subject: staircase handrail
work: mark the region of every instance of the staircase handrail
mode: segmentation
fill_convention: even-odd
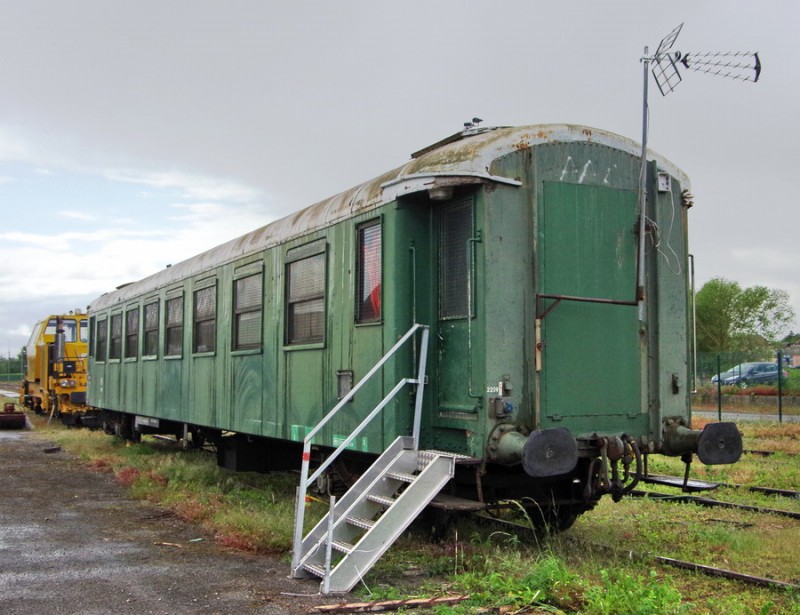
[[[302,555],[301,550],[306,496],[309,484],[314,482],[396,395],[407,384],[424,385],[429,330],[429,326],[415,323],[367,373],[322,419],[304,438],[301,470],[296,503],[292,569],[295,570],[298,566]],[[383,399],[317,469],[313,474],[309,476],[311,442],[320,431],[387,362],[410,339],[420,330],[422,331],[419,360],[416,378],[402,378]],[[412,433],[414,451],[418,449],[422,401],[422,386],[418,386],[415,404]]]

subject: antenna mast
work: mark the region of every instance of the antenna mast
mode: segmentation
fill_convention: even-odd
[[[643,99],[642,144],[639,195],[640,203],[637,300],[639,304],[639,319],[644,321],[645,277],[645,246],[647,175],[647,145],[649,122],[648,97],[648,74],[652,62],[652,74],[663,97],[673,91],[682,80],[679,69],[679,65],[686,69],[737,80],[757,82],[761,72],[761,63],[757,52],[679,52],[669,53],[682,29],[683,22],[660,41],[658,48],[653,56],[648,55],[649,48],[644,46],[644,55],[641,60],[643,64]]]

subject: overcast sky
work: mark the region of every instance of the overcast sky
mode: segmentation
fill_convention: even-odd
[[[696,205],[689,212],[698,286],[715,276],[789,291],[794,309],[800,316],[800,216],[792,183],[799,175],[800,50],[797,42],[800,2],[789,1],[495,1],[334,1],[300,2],[184,0],[126,1],[0,0],[0,354],[17,354],[36,320],[47,314],[85,306],[97,296],[371,178],[406,161],[410,153],[460,129],[464,121],[479,115],[486,125],[573,123],[603,128],[640,141],[642,126],[642,54],[684,21],[675,49],[683,51],[758,51],[764,67],[758,84],[687,72],[675,92],[663,98],[651,82],[649,145],[689,174]]]

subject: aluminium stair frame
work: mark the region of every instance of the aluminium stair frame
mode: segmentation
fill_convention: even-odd
[[[416,385],[414,412],[410,450],[416,453],[419,445],[419,437],[426,368],[429,331],[428,326],[415,323],[356,385],[323,418],[305,437],[302,458],[300,482],[297,492],[292,561],[292,576],[297,577],[307,576],[301,564],[308,554],[303,551],[303,531],[305,503],[308,488],[350,444],[363,430],[392,400],[406,385]],[[421,333],[420,338],[416,378],[402,378],[374,409],[370,412],[354,430],[309,477],[310,455],[311,443],[320,431],[385,364],[409,341],[416,337],[417,332]],[[326,590],[330,579],[329,570],[324,570],[323,586]],[[342,509],[341,501],[349,501],[346,494],[335,508]],[[324,521],[331,526],[331,532],[336,521]],[[400,445],[404,449],[407,441],[403,440]],[[309,539],[305,543],[307,547],[313,542]]]
[[[455,457],[443,454],[425,455],[413,448],[412,437],[400,436],[390,446],[346,493],[338,503],[332,497],[330,511],[304,539],[299,567],[294,572],[295,577],[313,575],[322,578],[321,589],[322,594],[346,592],[352,588],[407,528],[452,477],[455,470]],[[345,554],[332,565],[332,551]]]

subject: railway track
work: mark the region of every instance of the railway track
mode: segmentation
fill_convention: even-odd
[[[641,561],[650,561],[660,565],[689,570],[707,575],[734,580],[757,586],[781,589],[800,590],[800,585],[712,566],[657,555],[637,553],[626,549],[625,553],[627,557]],[[481,518],[504,527],[527,532],[533,531],[529,526],[511,521],[497,518],[490,515],[480,514]],[[607,551],[617,554],[617,550],[607,545],[597,544],[565,536],[565,540],[575,543],[594,550]]]
[[[758,486],[690,480],[685,483],[683,477],[658,475],[650,475],[643,478],[642,482],[680,489],[685,492],[709,491],[721,487],[794,499],[800,499],[800,492],[791,490]],[[712,507],[745,510],[753,512],[777,515],[800,520],[800,512],[789,511],[780,509],[754,506],[683,493],[675,495],[643,490],[635,490],[629,494],[635,497],[645,497],[663,501],[683,503],[692,503],[708,507]]]
[[[744,454],[748,454],[765,457],[768,457],[776,454],[776,451],[759,450],[749,449],[745,449],[742,451]],[[799,453],[791,452],[787,452],[785,451],[781,454],[791,457],[797,456]]]
[[[800,512],[796,512],[748,505],[725,501],[693,495],[673,495],[641,490],[635,490],[630,493],[631,496],[636,497],[650,498],[657,501],[661,501],[677,503],[692,503],[708,507],[712,507],[742,510],[760,513],[777,515],[795,519],[800,519]]]
[[[774,495],[794,499],[800,499],[800,491],[789,490],[780,488],[755,486],[732,483],[710,482],[691,480],[687,483],[686,489],[684,489],[684,477],[661,475],[650,475],[643,478],[642,482],[661,485],[669,487],[681,488],[687,491],[702,491],[711,490],[721,487],[758,493],[769,495]]]

